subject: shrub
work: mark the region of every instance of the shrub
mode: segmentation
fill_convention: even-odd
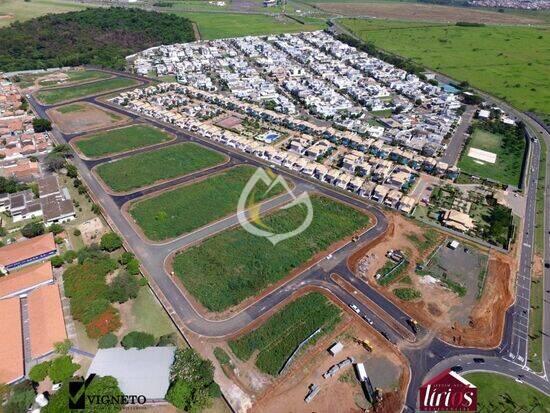
[[[72,164],[67,164],[66,167],[67,173],[67,177],[72,178],[77,178],[78,174],[78,172],[76,166]]]
[[[28,238],[32,238],[41,235],[45,233],[45,229],[44,225],[40,222],[34,222],[27,224],[21,229],[21,233],[24,237]]]
[[[98,347],[101,348],[111,348],[116,346],[118,342],[118,339],[115,334],[111,333],[109,333],[99,338]]]
[[[73,232],[74,237],[75,236],[79,236],[81,235],[81,231],[79,229],[75,229]]]
[[[53,267],[57,268],[61,267],[64,263],[64,261],[62,257],[58,256],[53,256],[50,261]]]
[[[39,133],[49,131],[53,130],[52,129],[51,123],[48,119],[38,118],[34,118],[32,122],[34,132]]]
[[[130,299],[136,298],[139,291],[139,287],[138,282],[135,276],[130,274],[126,272],[122,272],[115,277],[110,284],[108,296],[110,301],[113,302],[123,303]]]
[[[49,376],[51,380],[55,383],[59,383],[64,381],[72,377],[75,372],[80,368],[80,365],[73,362],[71,357],[67,355],[56,358],[52,361],[49,370]]]
[[[404,301],[408,301],[420,298],[421,297],[421,293],[417,290],[412,288],[396,288],[393,292],[397,297]]]
[[[12,390],[11,395],[9,399],[6,404],[1,405],[0,409],[5,413],[20,413],[27,412],[33,403],[36,395],[36,393],[32,385],[28,380],[23,382],[12,386]]]
[[[61,225],[57,223],[54,223],[49,226],[49,232],[53,233],[55,235],[59,234],[64,231],[64,229]]]
[[[63,258],[66,263],[72,263],[75,259],[77,257],[77,253],[75,251],[71,250],[68,250],[64,253]]]
[[[66,340],[60,342],[54,343],[55,352],[59,354],[64,355],[68,354],[68,353],[72,346],[72,341],[68,339],[64,339]]]
[[[44,380],[48,375],[49,370],[51,363],[50,361],[45,361],[43,362],[38,364],[32,367],[28,375],[30,379],[34,382],[38,383]]]
[[[118,311],[114,307],[109,307],[106,311],[100,314],[86,325],[86,329],[87,333],[90,338],[98,338],[107,334],[110,332],[115,331],[119,329],[121,325],[120,318]]]
[[[119,258],[119,263],[122,265],[127,265],[133,258],[134,260],[134,254],[130,252],[123,252]]]
[[[122,240],[119,235],[113,232],[109,232],[109,233],[104,234],[101,239],[100,245],[102,249],[110,252],[114,251],[119,248],[122,247]]]
[[[167,394],[166,399],[178,408],[191,412],[200,411],[210,406],[212,397],[219,397],[220,393],[218,385],[214,382],[213,377],[214,368],[211,361],[202,359],[195,350],[189,348],[185,349],[176,349],[174,360],[170,373],[171,385]]]
[[[148,333],[136,331],[132,331],[125,336],[124,337],[121,342],[122,345],[125,349],[134,348],[142,349],[147,347],[154,346],[156,341],[154,336]]]
[[[144,277],[140,277],[138,281],[138,285],[141,287],[143,287],[147,285],[148,285],[148,280]]]
[[[130,261],[126,266],[127,272],[133,275],[136,275],[140,273],[140,264],[138,260],[134,258],[135,259],[130,260]]]
[[[160,337],[157,344],[158,347],[171,346],[176,346],[177,344],[177,338],[175,333],[169,333],[171,334],[167,334]]]

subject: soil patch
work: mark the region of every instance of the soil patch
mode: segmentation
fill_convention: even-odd
[[[445,23],[463,21],[479,23],[496,24],[539,24],[544,22],[539,19],[488,11],[474,10],[468,10],[470,9],[435,5],[426,5],[410,3],[389,3],[322,3],[316,4],[320,9],[339,14],[350,16],[358,16],[373,17],[387,19],[443,22]]]
[[[80,108],[75,111],[75,104],[71,104],[71,110],[63,112],[64,106],[46,110],[47,114],[63,133],[68,134],[79,133],[121,125],[129,122],[130,118],[112,111],[104,109],[92,104],[83,102],[77,103]]]

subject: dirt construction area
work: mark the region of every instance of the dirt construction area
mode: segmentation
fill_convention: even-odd
[[[434,229],[420,226],[398,214],[391,213],[387,215],[390,222],[388,231],[383,238],[355,253],[348,262],[349,267],[359,276],[394,302],[422,325],[436,332],[441,338],[450,343],[465,346],[493,347],[499,344],[503,331],[505,310],[513,303],[513,289],[514,281],[511,270],[514,266],[513,259],[509,256],[492,251],[483,251],[461,241],[458,248],[452,250],[448,245],[448,237]],[[408,266],[391,282],[383,287],[374,277],[388,261],[386,254],[390,249],[402,251],[408,261]],[[414,291],[421,296],[408,301],[398,298],[394,292],[396,289]],[[422,267],[415,266],[423,263]]]
[[[89,103],[77,102],[46,110],[47,114],[63,133],[68,134],[77,133],[117,126],[127,123],[130,119],[125,116],[99,107]]]
[[[275,378],[261,373],[250,362],[244,363],[233,356],[228,346],[219,343],[231,357],[231,364],[222,366],[224,373],[255,399],[251,412],[273,413],[286,412],[361,412],[370,407],[362,388],[356,376],[354,368],[351,364],[342,368],[331,377],[323,378],[323,374],[334,365],[351,356],[356,362],[363,362],[374,387],[380,389],[383,394],[376,411],[385,412],[400,411],[409,381],[409,371],[406,359],[390,344],[370,327],[360,321],[353,315],[345,313],[342,321],[331,334],[323,338],[294,361],[289,370],[279,377]],[[305,403],[304,399],[308,392],[309,386],[314,383],[320,387],[320,391],[310,403]],[[343,350],[333,356],[326,350],[338,340],[343,346]],[[369,352],[360,342],[366,339],[373,350]]]
[[[365,3],[318,3],[316,6],[323,10],[347,16],[357,17],[358,16],[397,20],[410,20],[432,22],[440,22],[444,23],[453,22],[464,21],[476,23],[497,24],[531,24],[544,23],[539,19],[489,11],[471,10],[465,8],[397,2],[371,3]]]

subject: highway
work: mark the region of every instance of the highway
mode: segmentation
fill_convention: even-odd
[[[321,288],[348,306],[355,303],[363,314],[372,319],[377,330],[384,331],[392,342],[397,343],[409,360],[412,374],[406,401],[406,410],[414,411],[418,389],[429,373],[441,371],[449,362],[449,357],[461,357],[465,360],[478,355],[487,358],[482,369],[513,375],[523,374],[536,387],[547,392],[547,381],[525,369],[527,343],[530,281],[535,215],[536,182],[530,181],[526,189],[527,206],[524,227],[521,237],[522,248],[518,276],[516,303],[507,313],[504,338],[499,347],[493,350],[484,350],[454,347],[436,338],[428,339],[422,346],[409,345],[415,341],[407,322],[410,317],[398,307],[352,273],[347,264],[347,257],[362,245],[375,239],[387,230],[387,221],[382,211],[376,206],[358,197],[335,189],[226,146],[184,132],[172,126],[140,116],[139,121],[153,124],[175,135],[177,140],[169,144],[192,141],[225,154],[230,162],[209,171],[203,171],[124,195],[109,194],[92,171],[98,163],[113,159],[87,160],[74,156],[73,161],[97,202],[101,205],[111,223],[124,238],[128,246],[140,260],[145,271],[162,292],[171,307],[168,311],[176,314],[189,330],[206,337],[224,337],[233,335],[304,287]],[[166,270],[166,262],[172,254],[219,232],[238,224],[235,214],[193,232],[163,243],[153,243],[143,239],[123,213],[123,205],[148,193],[181,184],[239,164],[272,168],[295,185],[293,193],[298,194],[304,191],[320,193],[362,209],[374,218],[374,225],[363,233],[356,243],[350,242],[333,252],[332,258],[317,261],[299,275],[273,288],[252,304],[225,319],[207,319],[193,306],[192,301],[177,285]],[[539,142],[532,142],[531,146],[531,177],[537,177],[540,152]],[[262,203],[262,212],[277,208],[290,200],[288,194]],[[138,119],[136,115],[123,109],[105,103],[95,97],[82,99]],[[46,107],[40,104],[30,95],[29,101],[38,116],[47,118]],[[65,135],[54,125],[53,133],[58,142],[68,142],[80,134]],[[334,281],[331,274],[338,274],[356,290],[351,294]],[[429,333],[420,326],[419,341]],[[546,260],[550,258],[547,244],[545,252]],[[373,311],[371,302],[382,311]]]

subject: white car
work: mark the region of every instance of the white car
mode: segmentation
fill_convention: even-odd
[[[350,304],[350,306],[349,304],[350,308],[358,314],[360,314],[360,309],[354,304]]]

